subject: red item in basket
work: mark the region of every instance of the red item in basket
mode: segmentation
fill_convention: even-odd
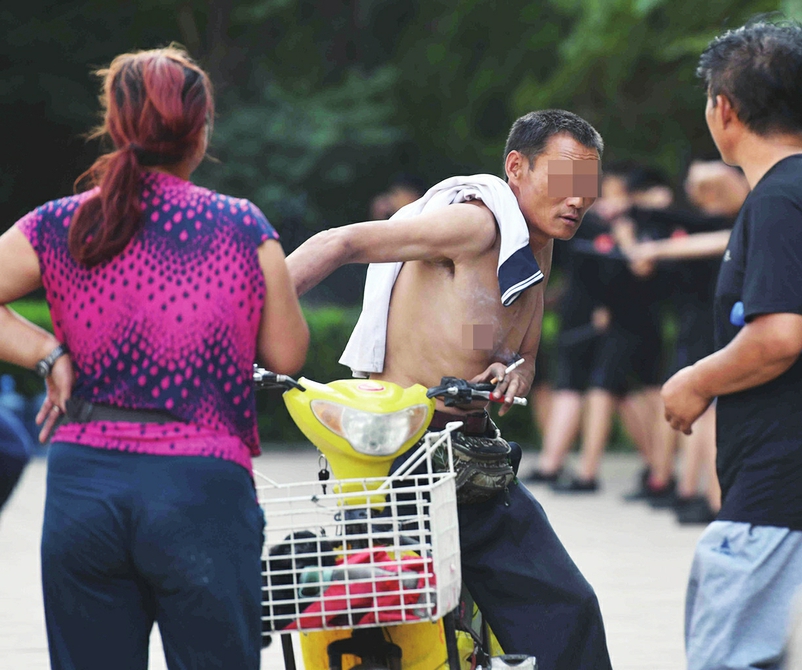
[[[427,568],[432,559],[424,559],[417,555],[403,556],[399,559],[391,557],[385,550],[375,549],[361,552],[339,560],[337,565],[344,566],[364,565],[387,573],[386,577],[339,582],[331,585],[317,600],[306,607],[297,620],[282,630],[320,629],[328,626],[381,624],[420,619],[409,610],[418,603],[423,588],[427,585],[426,573],[429,572],[428,585],[434,585],[435,577]],[[420,574],[413,589],[404,586],[399,578],[399,572],[408,573],[403,579],[407,581],[409,573]]]

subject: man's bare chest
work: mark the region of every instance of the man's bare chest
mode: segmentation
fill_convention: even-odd
[[[535,286],[525,290],[511,306],[502,306],[495,262],[468,268],[431,264],[421,267],[409,267],[406,263],[398,278],[391,301],[391,322],[402,320],[408,324],[416,324],[427,331],[438,330],[442,337],[462,349],[502,356],[518,351],[525,335],[536,315],[537,295],[543,288]]]

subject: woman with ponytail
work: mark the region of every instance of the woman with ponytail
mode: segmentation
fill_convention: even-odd
[[[42,576],[51,664],[55,670],[146,669],[151,628],[158,623],[169,668],[258,668],[260,651],[261,549],[264,522],[255,497],[250,459],[259,453],[251,366],[256,357],[276,372],[293,373],[304,363],[309,336],[275,231],[254,204],[197,187],[188,180],[204,156],[214,114],[211,85],[206,74],[178,47],[120,55],[101,72],[104,121],[94,136],[108,136],[113,145],[76,183],[87,190],[45,204],[19,220],[0,240],[0,359],[36,370],[47,382],[48,396],[38,416],[44,442],[52,432],[42,544]],[[5,305],[43,286],[53,320],[54,336],[37,328]]]

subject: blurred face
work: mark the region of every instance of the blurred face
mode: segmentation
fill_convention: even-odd
[[[578,229],[584,215],[598,197],[599,155],[595,149],[586,147],[567,134],[561,134],[550,137],[542,154],[538,155],[531,169],[528,159],[516,151],[510,152],[505,165],[509,183],[529,228],[532,248],[542,248],[551,239],[570,240]]]
[[[387,195],[393,214],[406,205],[411,203],[420,198],[422,194],[419,194],[411,188],[404,186],[396,186],[391,188]]]
[[[734,216],[740,209],[749,192],[748,182],[742,173],[720,161],[694,161],[690,167],[684,185],[688,199],[698,208],[710,216]]]
[[[605,220],[609,222],[621,215],[630,208],[631,202],[624,178],[618,175],[611,174],[603,177],[602,182],[602,190],[601,197],[596,201],[594,212]]]
[[[654,186],[645,190],[632,195],[632,204],[643,209],[659,210],[667,208],[673,204],[674,196],[672,189],[667,186]]]

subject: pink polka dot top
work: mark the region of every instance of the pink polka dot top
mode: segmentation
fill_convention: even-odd
[[[72,395],[90,402],[126,408],[169,411],[178,420],[165,424],[98,422],[62,425],[52,439],[96,447],[153,454],[208,456],[232,460],[251,470],[250,457],[259,453],[252,371],[265,290],[257,249],[264,241],[279,238],[259,209],[247,200],[227,197],[170,175],[148,171],[142,178],[143,228],[119,255],[91,269],[77,263],[68,251],[67,234],[72,214],[89,192],[46,203],[16,222],[37,253],[56,337],[68,345],[77,377]]]

